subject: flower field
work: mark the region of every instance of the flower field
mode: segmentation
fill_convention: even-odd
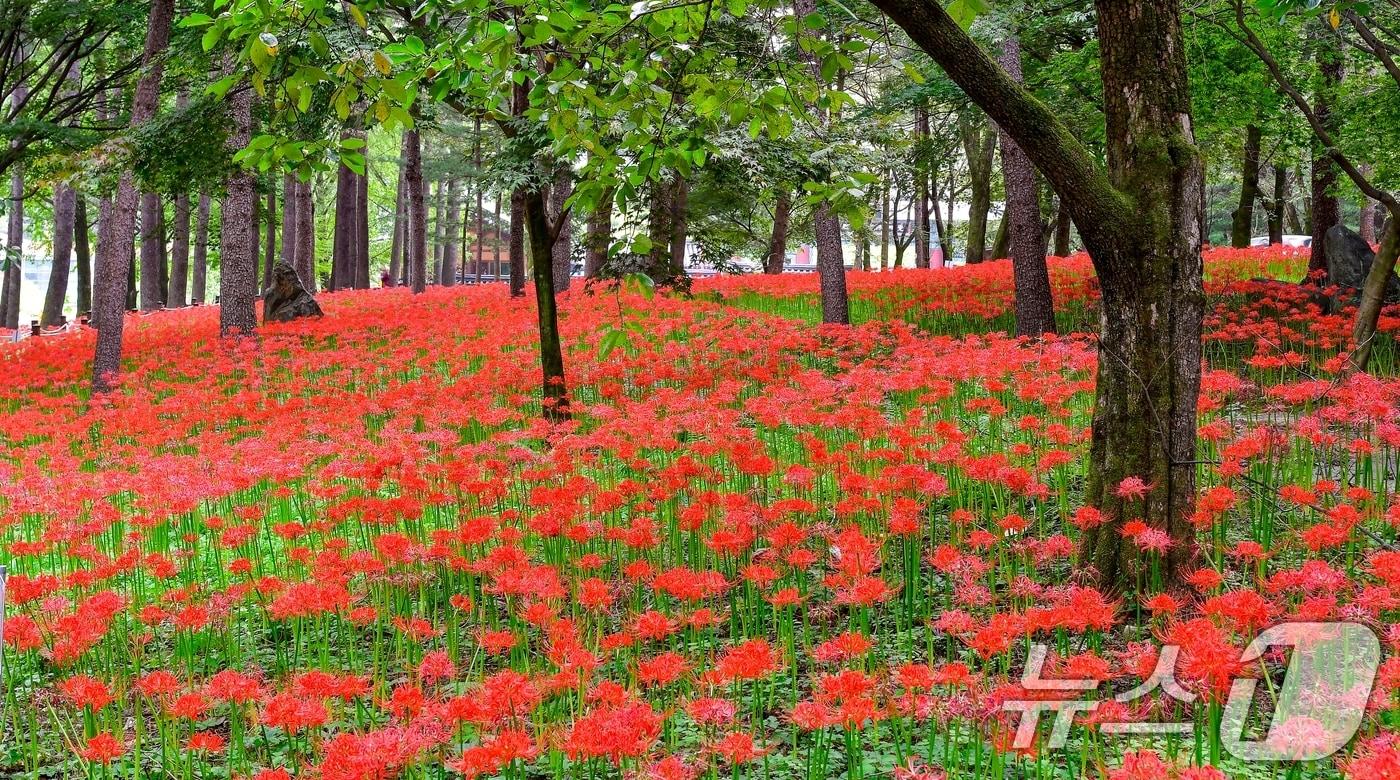
[[[533,308],[496,287],[344,292],[322,297],[326,318],[264,328],[260,345],[231,352],[217,341],[217,311],[195,307],[131,320],[121,391],[90,404],[86,388],[93,334],[0,345],[0,559],[8,568],[1,775],[30,778],[587,778],[1160,778],[1400,776],[1400,661],[1388,656],[1400,646],[1400,501],[1400,381],[1390,340],[1376,346],[1372,376],[1339,373],[1350,317],[1320,314],[1299,288],[1249,282],[1257,276],[1301,276],[1307,257],[1270,250],[1216,250],[1206,255],[1211,301],[1202,397],[1197,567],[1184,590],[1145,578],[1130,592],[1104,593],[1086,585],[1074,561],[1078,533],[1103,519],[1080,503],[1096,360],[1092,335],[1067,335],[1034,345],[1005,336],[1011,289],[1007,262],[947,271],[851,275],[855,327],[817,328],[814,276],[730,278],[699,283],[694,299],[572,292],[560,304],[574,421],[554,428],[539,418]],[[1363,622],[1380,636],[1386,655],[1370,695],[1360,735],[1335,758],[1253,766],[1230,757],[1214,727],[1233,678],[1271,670],[1237,660],[1260,628],[1286,620]],[[1065,749],[1011,747],[1019,716],[1003,703],[1037,696],[1019,684],[1030,644],[1049,644],[1048,675],[1098,681],[1100,706],[1074,726]],[[1061,322],[1092,331],[1095,287],[1083,257],[1051,262]],[[1187,708],[1160,693],[1127,707],[1112,697],[1150,677],[1163,644],[1181,646],[1175,679],[1198,700]],[[1102,733],[1104,721],[1189,720],[1189,733],[1128,739]],[[1164,533],[1126,524],[1146,559],[1161,553]],[[1333,726],[1289,723],[1301,745]],[[625,323],[626,344],[601,345]]]

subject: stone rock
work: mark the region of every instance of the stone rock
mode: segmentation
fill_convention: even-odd
[[[304,287],[296,271],[285,260],[281,260],[274,266],[272,284],[263,295],[264,307],[263,322],[288,322],[297,318],[312,316],[323,316],[323,312],[314,298]]]
[[[1327,264],[1327,283],[1342,288],[1334,299],[1338,304],[1355,302],[1375,259],[1375,254],[1368,243],[1356,232],[1339,223],[1327,231],[1324,242],[1324,254]],[[1400,278],[1392,273],[1387,283],[1384,299],[1386,303],[1400,302]]]

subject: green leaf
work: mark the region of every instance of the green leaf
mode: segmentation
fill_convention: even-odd
[[[948,7],[947,11],[957,24],[965,30],[969,28],[978,16],[989,9],[985,0],[954,0]]]
[[[195,13],[187,16],[181,20],[179,26],[185,28],[191,28],[205,26],[214,23],[215,19],[207,14]]]
[[[598,352],[599,359],[604,359],[612,352],[619,347],[624,346],[628,343],[629,338],[627,332],[624,330],[614,328],[605,333],[599,343]]]
[[[201,44],[204,51],[210,51],[218,42],[222,34],[220,27],[216,25],[211,27],[205,32],[201,38]]]
[[[641,295],[648,300],[653,299],[655,292],[655,281],[645,273],[633,272],[625,275],[622,280],[622,285],[625,290]]]

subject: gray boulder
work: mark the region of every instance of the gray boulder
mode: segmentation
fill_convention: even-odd
[[[271,285],[265,292],[263,297],[264,305],[263,322],[288,322],[297,318],[312,316],[323,316],[323,312],[314,298],[304,287],[296,271],[285,260],[281,260],[274,266]]]
[[[1327,283],[1342,288],[1333,299],[1339,304],[1355,302],[1375,259],[1375,254],[1368,243],[1356,232],[1339,223],[1327,231],[1324,242],[1324,254],[1327,265]],[[1400,302],[1400,278],[1392,273],[1387,283],[1384,299],[1386,303]]]

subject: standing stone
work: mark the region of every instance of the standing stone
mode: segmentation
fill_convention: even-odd
[[[264,307],[263,322],[288,322],[297,318],[312,316],[324,316],[321,308],[302,283],[296,270],[285,260],[279,260],[275,265],[272,272],[272,282],[263,295]]]

